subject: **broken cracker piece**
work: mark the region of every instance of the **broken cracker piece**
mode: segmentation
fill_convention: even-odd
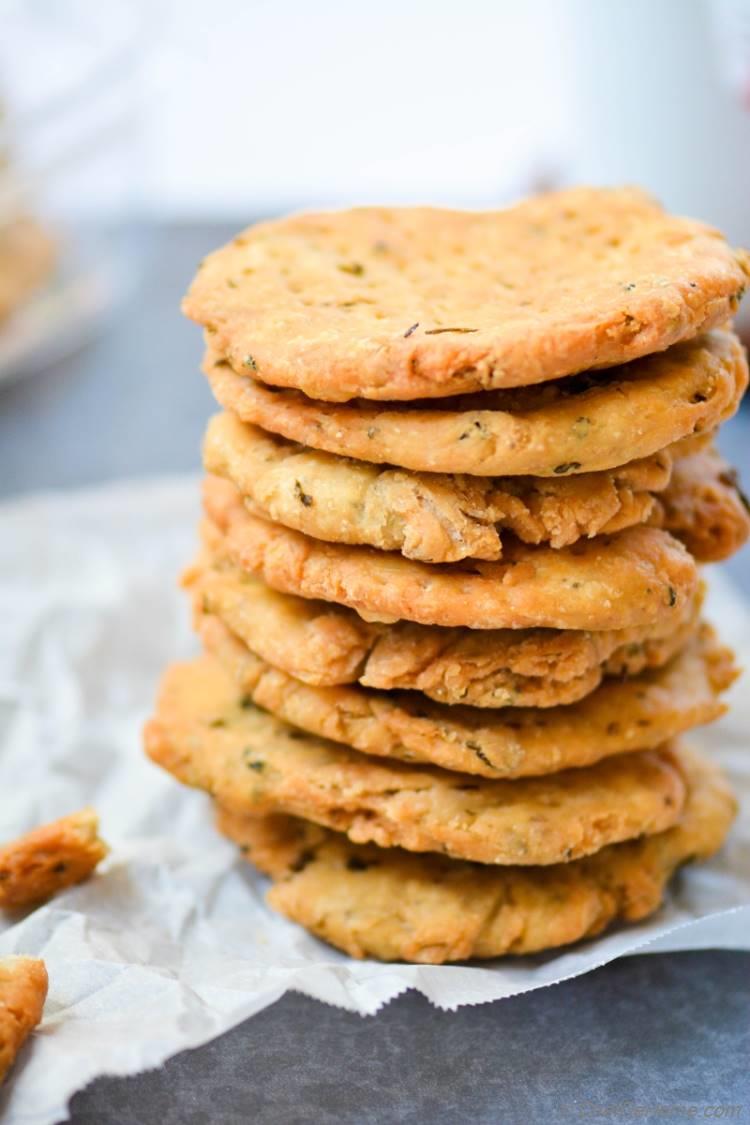
[[[38,828],[0,848],[0,908],[20,908],[42,903],[63,890],[86,879],[108,852],[108,848],[98,835],[98,816],[92,808],[86,808],[74,814]]]
[[[0,959],[0,1084],[4,1080],[29,1034],[40,1022],[48,987],[48,975],[43,961],[29,957],[14,956]]]

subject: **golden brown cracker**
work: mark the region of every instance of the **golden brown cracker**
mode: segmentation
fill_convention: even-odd
[[[609,680],[578,703],[544,710],[512,707],[494,711],[436,704],[413,692],[378,692],[352,686],[322,687],[308,686],[261,660],[214,617],[202,617],[198,630],[205,648],[231,674],[239,689],[263,710],[300,729],[375,756],[424,763],[491,778],[535,776],[588,765],[621,752],[655,748],[693,727],[717,719],[726,709],[720,697],[737,675],[731,652],[718,644],[712,630],[706,625],[667,666],[630,678]]]
[[[218,828],[241,847],[244,856],[276,881],[268,896],[271,906],[353,957],[431,964],[539,952],[595,936],[616,920],[635,922],[658,910],[673,872],[685,862],[707,859],[721,847],[736,812],[736,801],[717,765],[692,752],[682,751],[681,762],[689,783],[687,799],[679,824],[659,834],[607,847],[591,857],[544,868],[494,868],[400,850],[354,845],[343,836],[302,820],[282,816],[250,817],[218,808]]]
[[[0,907],[11,908],[25,907],[45,901],[61,891],[87,878],[109,851],[98,835],[98,817],[92,808],[85,808],[79,812],[38,828],[0,848]]]
[[[0,1085],[6,1076],[28,1036],[41,1020],[48,987],[48,975],[43,961],[31,957],[13,956],[0,958]]]
[[[729,318],[737,308],[750,272],[745,254],[731,251],[720,234],[701,223],[671,216],[638,189],[577,188],[535,197],[503,211],[474,212],[419,208],[364,208],[330,213],[297,215],[252,227],[204,260],[183,304],[184,313],[204,327],[235,368],[275,386],[294,387],[317,399],[338,401],[356,398],[407,400],[542,382],[587,369],[614,365],[663,350]]]
[[[662,666],[687,640],[697,625],[704,592],[701,587],[676,616],[648,627],[603,631],[534,629],[518,630],[477,630],[420,625],[404,621],[386,625],[364,622],[354,611],[332,604],[279,593],[236,567],[215,565],[210,555],[204,555],[185,574],[182,581],[192,595],[196,622],[213,614],[267,662],[308,684],[327,686],[357,682],[378,689],[419,690],[431,698],[449,704],[466,703],[480,707],[528,706],[545,707],[574,702],[595,689],[605,675],[635,674],[645,668]]]
[[[218,662],[205,656],[190,664],[171,666],[163,680],[156,715],[146,726],[145,741],[148,755],[184,783],[208,791],[228,808],[240,812],[285,812],[345,832],[354,842],[403,847],[412,851],[434,851],[489,864],[549,864],[592,853],[613,842],[664,830],[678,820],[686,792],[678,754],[665,750],[623,754],[591,766],[541,778],[493,781],[434,768],[379,760],[295,729],[256,709]]]
[[[662,511],[661,524],[682,541],[693,556],[700,562],[715,562],[728,558],[742,547],[750,534],[750,510],[747,499],[741,490],[737,473],[714,448],[708,447],[675,461],[673,478],[668,488],[660,495],[658,503]]]
[[[512,544],[501,562],[466,561],[444,566],[428,565],[369,548],[325,543],[250,515],[233,485],[211,476],[204,484],[205,540],[208,547],[282,592],[349,605],[363,617],[382,621],[409,620],[425,625],[460,626],[479,629],[540,627],[603,630],[651,624],[679,614],[696,589],[698,578],[694,561],[679,542],[660,529],[639,526],[560,549]]]
[[[665,352],[595,375],[586,373],[541,386],[494,392],[413,405],[356,402],[338,405],[311,400],[299,392],[270,389],[253,379],[237,375],[218,351],[209,350],[203,367],[220,406],[246,421],[317,450],[417,471],[493,476],[526,475],[556,477],[609,469],[650,455],[687,436],[715,429],[735,412],[749,380],[746,354],[733,332],[717,330]]]
[[[459,475],[415,473],[369,464],[301,447],[225,413],[210,419],[203,444],[203,461],[208,472],[230,480],[241,494],[249,512],[325,541],[400,551],[405,557],[429,563],[454,562],[469,557],[490,560],[501,558],[504,539],[509,533],[525,543],[563,547],[601,533],[611,533],[649,520],[656,513],[655,493],[665,489],[671,476],[672,458],[667,450],[620,469],[560,478],[509,477],[484,478]]]
[[[33,217],[20,215],[8,221],[0,222],[0,323],[26,302],[47,280],[54,269],[57,253],[53,240]]]

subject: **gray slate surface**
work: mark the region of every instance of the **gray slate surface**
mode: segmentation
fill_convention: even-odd
[[[72,1100],[74,1125],[146,1125],[201,1125],[222,1121],[223,1125],[389,1125],[393,1123],[503,1125],[596,1121],[683,1122],[682,1106],[711,1106],[744,1105],[739,1122],[750,1116],[748,1061],[750,1057],[750,977],[746,956],[717,952],[633,957],[568,983],[493,1004],[441,1014],[415,993],[397,999],[374,1018],[361,1018],[291,994],[212,1044],[170,1060],[160,1071],[126,1080],[100,1080]]]

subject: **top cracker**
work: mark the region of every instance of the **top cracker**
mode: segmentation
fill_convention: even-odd
[[[693,220],[674,217],[637,189],[579,189],[542,195],[500,212],[468,212],[419,208],[370,208],[294,216],[252,227],[204,261],[182,306],[187,316],[207,328],[213,349],[226,356],[235,370],[273,385],[296,388],[315,398],[334,402],[354,398],[408,400],[543,382],[586,369],[619,364],[664,349],[728,319],[735,310],[750,276],[750,257],[732,250],[718,232]]]

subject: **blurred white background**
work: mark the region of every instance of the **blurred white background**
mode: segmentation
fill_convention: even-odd
[[[0,226],[30,213],[55,242],[58,260],[44,300],[25,304],[0,333],[0,379],[37,366],[69,348],[138,281],[139,240],[150,224],[226,222],[228,228],[289,210],[376,202],[426,203],[482,207],[500,205],[529,192],[574,182],[642,184],[673,210],[713,222],[735,243],[750,246],[750,0],[377,0],[30,0],[0,0],[0,100],[7,112],[0,124]],[[750,311],[740,325],[750,335]]]
[[[74,204],[103,213],[128,180],[138,189],[133,207],[160,218],[250,217],[297,207],[372,201],[435,202],[482,206],[505,200],[531,188],[572,181],[641,182],[672,206],[722,223],[735,239],[747,232],[750,190],[750,0],[378,0],[377,4],[340,0],[0,0],[0,81],[12,133],[14,116],[45,101],[64,105],[68,89],[91,68],[99,78],[80,103],[93,118],[137,74],[143,132],[126,170],[104,186],[94,176],[76,186]],[[106,125],[114,139],[127,125],[113,115]],[[26,131],[18,129],[14,150],[22,156]]]
[[[301,0],[214,0],[167,0],[148,67],[154,88],[152,202],[159,208],[191,214],[281,209],[305,203],[337,203],[354,200],[455,200],[482,205],[519,188],[531,177],[555,173],[565,159],[572,117],[571,90],[565,80],[566,2],[549,0],[541,5],[500,0],[380,0],[375,4],[328,0],[315,4]]]
[[[722,223],[733,237],[750,241],[750,23],[747,0],[520,0],[381,0],[375,5],[339,0],[164,0],[149,6],[147,73],[151,164],[146,196],[150,210],[185,217],[271,213],[294,207],[391,200],[487,205],[541,184],[580,180],[642,182],[671,206]]]

